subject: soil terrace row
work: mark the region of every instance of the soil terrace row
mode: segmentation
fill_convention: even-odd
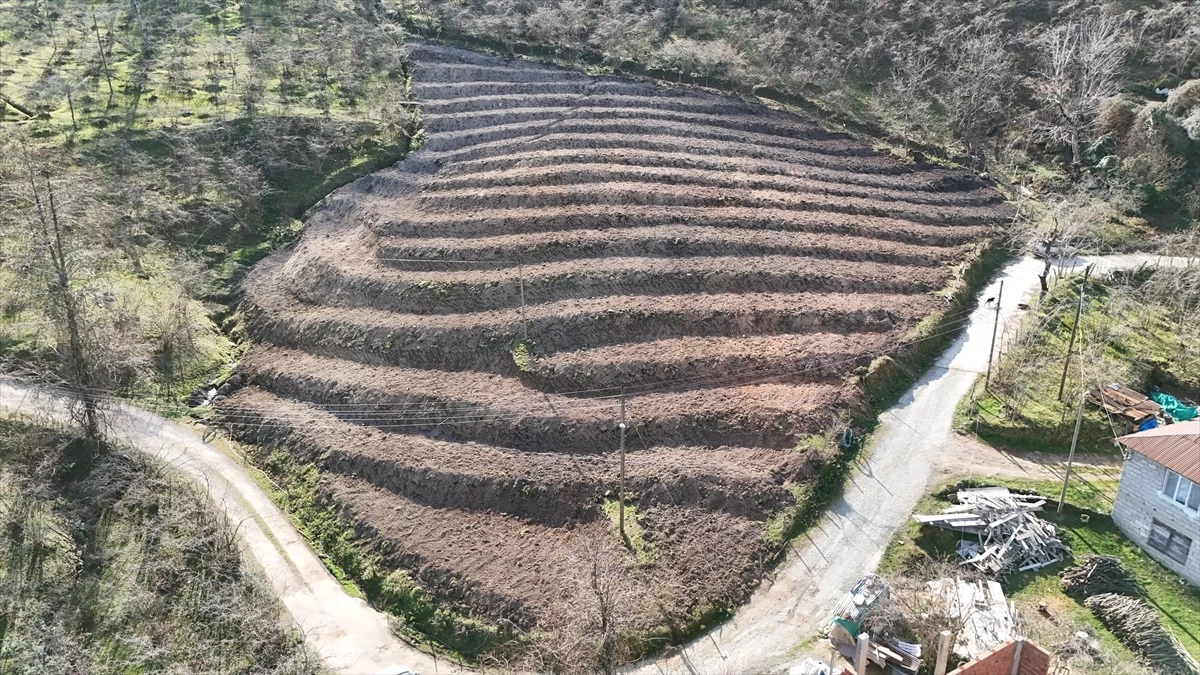
[[[538,391],[515,377],[459,371],[451,376],[439,370],[373,366],[286,349],[258,349],[247,356],[243,366],[254,373],[253,383],[269,391],[285,393],[288,397],[328,406],[349,422],[404,432],[432,433],[442,437],[542,452],[571,453],[596,453],[610,450],[620,416],[614,398],[578,398]],[[732,446],[783,449],[794,446],[803,435],[825,419],[829,409],[848,397],[849,391],[842,383],[813,381],[802,384],[761,384],[644,394],[628,397],[627,414],[639,421],[639,435],[647,444]]]
[[[395,215],[375,225],[382,234],[408,237],[453,236],[464,238],[502,234],[532,233],[581,229],[598,229],[683,224],[693,227],[736,227],[750,229],[874,236],[878,239],[918,245],[955,246],[970,242],[980,235],[980,227],[972,225],[928,225],[892,218],[850,213],[802,211],[732,206],[652,206],[600,204],[529,208],[482,208],[460,212],[426,213],[411,211]],[[537,196],[531,194],[530,201],[537,201]]]
[[[321,461],[326,470],[370,481],[405,498],[431,507],[496,511],[553,528],[599,517],[597,506],[605,493],[618,487],[618,458],[615,452],[569,455],[529,452],[470,442],[457,442],[410,433],[387,433],[368,426],[345,424],[339,417],[313,404],[281,398],[257,387],[246,387],[220,405],[231,412],[229,420],[265,447],[285,442],[308,461]],[[736,516],[761,519],[788,502],[788,493],[775,480],[777,474],[800,480],[814,469],[803,453],[793,453],[781,468],[778,452],[692,446],[643,448],[640,443],[626,454],[626,485],[645,505],[661,502],[726,511]]]
[[[673,152],[647,150],[635,148],[591,148],[583,147],[540,150],[524,150],[497,157],[456,162],[443,168],[443,180],[453,181],[456,176],[516,168],[561,167],[570,172],[572,165],[598,163],[622,169],[644,169],[667,168],[708,170],[727,176],[779,176],[818,181],[833,188],[858,187],[876,189],[880,198],[902,201],[941,200],[952,203],[1000,204],[1004,199],[973,176],[935,166],[910,166],[910,171],[893,174],[866,174],[844,170],[734,156],[717,156],[692,153],[685,148]]]
[[[390,569],[408,569],[437,597],[476,617],[513,620],[524,629],[551,624],[572,583],[560,573],[568,557],[598,539],[617,545],[603,504],[614,496],[620,391],[629,425],[626,487],[654,561],[627,580],[649,594],[673,588],[683,615],[705,602],[737,604],[751,593],[771,552],[763,529],[817,473],[828,452],[797,446],[862,406],[861,393],[848,376],[899,344],[921,320],[945,305],[937,296],[976,241],[1009,216],[1001,197],[970,173],[909,163],[790,115],[703,91],[610,79],[413,41],[413,91],[421,106],[427,138],[404,162],[344,187],[313,211],[301,243],[258,264],[244,285],[244,315],[255,344],[239,367],[246,386],[215,404],[227,425],[267,448],[278,446],[322,470],[322,490]]]
[[[335,347],[366,351],[386,359],[387,353],[411,350],[468,351],[504,348],[527,333],[535,337],[540,349],[548,353],[626,343],[683,337],[736,337],[838,330],[857,333],[884,332],[912,324],[939,303],[930,295],[842,293],[756,293],[750,301],[740,293],[645,296],[615,296],[562,300],[527,306],[523,313],[519,307],[460,314],[404,314],[344,305],[316,306],[302,303],[282,290],[264,291],[258,288],[248,301],[248,316],[257,335],[286,344]]]
[[[781,256],[775,255],[672,258],[630,258],[614,257],[463,271],[407,271],[401,266],[387,267],[373,261],[352,262],[341,259],[314,260],[295,272],[296,295],[308,303],[343,306],[368,306],[395,312],[430,313],[480,312],[502,307],[519,307],[523,299],[532,306],[547,301],[604,297],[612,295],[659,295],[752,293],[763,287],[782,292],[927,294],[940,288],[945,276],[944,269]]]
[[[496,261],[507,264],[534,264],[610,256],[680,258],[702,256],[760,256],[773,254],[839,260],[889,263],[913,266],[940,266],[961,258],[961,247],[912,244],[888,241],[885,246],[877,238],[855,235],[716,227],[694,227],[682,224],[660,226],[572,230],[484,236],[465,239],[449,237],[412,238],[406,237],[381,237],[375,245],[379,261],[410,270],[467,270],[473,266],[459,262],[437,262],[443,260]]]
[[[478,170],[466,171],[460,163],[457,171],[429,186],[426,191],[433,193],[444,190],[483,189],[500,187],[570,185],[607,182],[630,182],[659,185],[690,185],[747,190],[775,190],[787,193],[826,195],[951,207],[959,211],[972,206],[997,206],[999,201],[998,195],[980,190],[946,193],[859,186],[835,181],[796,177],[786,174],[762,172],[751,173],[728,168],[716,168],[697,161],[698,167],[657,166],[653,164],[618,163],[614,157],[606,157],[604,162],[547,162],[530,160],[488,166],[481,163]]]

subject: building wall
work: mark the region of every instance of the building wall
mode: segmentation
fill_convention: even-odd
[[[1169,500],[1161,494],[1166,468],[1134,452],[1124,466],[1113,510],[1113,519],[1126,536],[1144,550],[1153,558],[1192,584],[1200,587],[1200,516]],[[1156,519],[1193,540],[1186,564],[1181,564],[1147,544],[1152,519]]]
[[[1011,675],[1013,662],[1017,644],[1017,641],[1010,641],[980,655],[977,659],[966,664],[953,671],[948,675]],[[1050,654],[1030,641],[1022,641],[1017,675],[1045,675],[1049,672]]]

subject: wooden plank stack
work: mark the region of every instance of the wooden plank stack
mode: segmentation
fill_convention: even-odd
[[[1069,548],[1056,535],[1056,526],[1033,515],[1047,502],[1043,496],[1014,494],[1005,488],[981,488],[959,491],[956,496],[957,504],[946,509],[940,515],[917,515],[913,517],[920,523],[976,535],[979,539],[979,546],[966,548],[970,553],[961,564],[971,565],[984,572],[995,575],[1009,572],[1034,570],[1062,561],[1069,553]]]
[[[1101,388],[1097,388],[1089,392],[1089,401],[1099,406],[1110,414],[1115,415],[1130,423],[1136,424],[1150,417],[1158,415],[1162,409],[1159,405],[1141,393],[1119,384],[1111,384]]]

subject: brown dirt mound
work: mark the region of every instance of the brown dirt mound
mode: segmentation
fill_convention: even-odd
[[[564,552],[596,540],[617,541],[605,507],[618,488],[618,417],[622,395],[629,422],[626,485],[645,550],[628,552],[629,583],[649,598],[672,592],[671,617],[639,616],[644,625],[675,622],[702,605],[737,604],[752,592],[774,552],[763,538],[767,522],[793,503],[794,486],[813,480],[826,454],[799,445],[862,401],[846,376],[890,349],[943,302],[931,293],[945,286],[970,245],[1008,216],[1001,197],[967,173],[903,163],[853,139],[783,113],[685,88],[663,88],[500,59],[445,47],[411,43],[415,94],[423,103],[428,140],[405,161],[339,190],[311,214],[302,243],[259,264],[243,288],[249,329],[258,343],[242,362],[243,387],[217,404],[228,427],[267,448],[281,447],[322,469],[323,491],[390,567],[407,569],[437,596],[477,618],[512,621],[526,629],[562,621],[555,607],[570,592],[558,571]]]

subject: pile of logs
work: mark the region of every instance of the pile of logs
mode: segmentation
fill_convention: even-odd
[[[1062,561],[1069,553],[1069,548],[1056,535],[1056,527],[1034,515],[1046,502],[1046,498],[1034,495],[1013,494],[1007,488],[979,488],[959,491],[956,496],[957,505],[947,508],[941,515],[915,515],[915,519],[920,523],[977,535],[980,544],[966,549],[964,565],[969,564],[986,573],[994,574],[1034,570]]]
[[[1086,606],[1123,642],[1135,651],[1158,672],[1182,675],[1200,673],[1200,667],[1175,638],[1164,630],[1155,611],[1143,599],[1112,593],[1105,593],[1088,597],[1085,601]]]
[[[1119,559],[1113,556],[1087,555],[1078,564],[1063,571],[1061,575],[1061,587],[1068,593],[1074,596],[1083,598],[1106,593],[1116,593],[1124,595],[1137,596],[1141,594],[1141,589],[1135,578],[1124,568]]]

